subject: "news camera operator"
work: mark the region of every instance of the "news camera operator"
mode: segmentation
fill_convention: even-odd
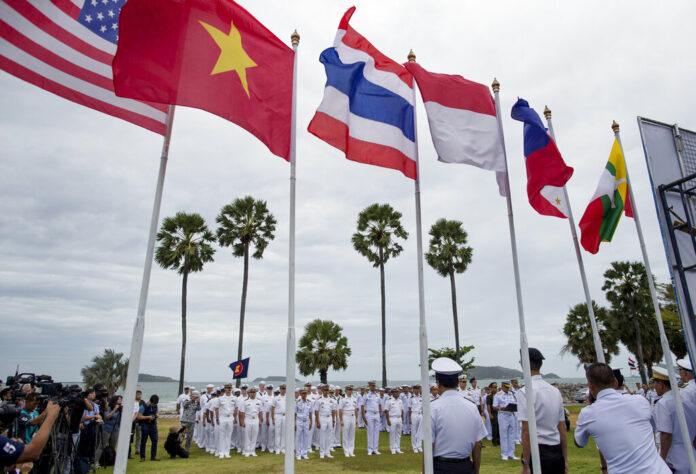
[[[52,402],[48,402],[45,409],[40,416],[44,421],[29,443],[25,445],[24,443],[0,436],[0,468],[5,468],[12,465],[35,461],[39,457],[45,446],[49,438],[53,426],[60,412],[60,407]]]
[[[97,446],[97,436],[103,422],[100,412],[99,406],[96,401],[96,393],[94,388],[88,388],[85,392],[84,400],[85,406],[82,412],[79,437],[76,453],[77,459],[74,464],[81,466],[92,464],[94,460],[95,451]]]

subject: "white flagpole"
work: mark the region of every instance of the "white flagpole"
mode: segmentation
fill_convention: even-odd
[[[420,179],[417,126],[415,95],[415,80],[414,84],[414,135],[416,139],[415,153],[417,174],[414,184],[417,234],[417,257],[419,304],[419,342],[421,382],[423,393],[423,415],[422,419],[423,427],[423,450],[424,474],[433,474],[433,459],[430,405],[429,397],[424,390],[429,390],[429,369],[427,353],[427,333],[425,315],[424,290],[422,226],[421,213],[420,188],[419,179]],[[408,62],[415,62],[416,56],[411,50],[408,56]]]
[[[568,220],[570,227],[571,233],[579,268],[591,325],[597,362],[605,363],[605,357],[598,329],[588,285],[583,261],[578,239],[571,207],[566,186],[563,186],[564,197],[568,210]],[[551,110],[545,106],[544,115],[547,120],[549,132],[553,140],[557,143],[553,127],[551,116]]]
[[[294,473],[295,415],[295,350],[296,346],[295,331],[295,232],[296,188],[296,118],[297,96],[297,53],[300,37],[296,29],[291,36],[291,40],[294,53],[292,103],[290,162],[290,202],[289,225],[289,282],[288,321],[286,354],[286,386],[285,443],[284,473],[289,474]]]
[[[671,352],[664,328],[663,321],[653,279],[638,213],[630,179],[628,173],[628,168],[626,163],[626,170],[627,184],[629,196],[636,228],[639,240],[656,317],[660,336],[660,340],[666,366],[668,371],[671,387],[675,401],[676,407],[676,412],[680,428],[681,434],[685,444],[691,472],[696,474],[696,460],[695,460],[688,428],[686,421],[680,390],[677,384],[676,374]],[[614,121],[612,124],[612,129],[618,142],[625,162],[626,158],[624,153],[619,131],[619,125]]]
[[[521,356],[526,390],[528,422],[533,471],[537,473],[541,471],[537,432],[534,397],[530,367],[529,351],[526,333],[519,269],[513,213],[512,207],[506,149],[505,145],[499,96],[500,83],[495,78],[491,86],[494,92],[496,111],[501,142],[503,147],[506,168],[505,181],[509,228],[516,290],[520,334]]]
[[[119,431],[118,444],[122,448],[117,450],[114,470],[115,474],[126,474],[128,451],[127,447],[130,443],[130,423],[135,403],[135,394],[137,387],[145,324],[145,312],[147,301],[156,234],[159,222],[159,217],[171,134],[175,109],[175,105],[169,105],[166,122],[166,128],[161,156],[155,196],[151,218],[147,247],[136,320],[134,326],[127,375],[125,391],[123,398],[121,417],[123,429]]]

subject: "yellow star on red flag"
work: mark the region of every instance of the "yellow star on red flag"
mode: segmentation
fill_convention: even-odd
[[[235,26],[232,20],[229,34],[227,34],[208,24],[200,20],[201,24],[211,36],[221,50],[217,61],[210,75],[222,73],[234,70],[238,75],[245,91],[248,97],[250,97],[246,74],[246,68],[257,67],[257,64],[251,59],[243,48],[241,41],[241,35]]]

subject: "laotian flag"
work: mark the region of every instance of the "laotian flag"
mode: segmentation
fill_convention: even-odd
[[[566,201],[563,187],[573,174],[573,168],[567,166],[554,142],[547,132],[545,127],[536,111],[531,108],[526,100],[518,99],[512,110],[511,115],[513,119],[524,122],[523,136],[524,140],[524,151],[528,181],[527,192],[531,206],[538,212],[543,215],[567,218],[570,212],[569,205]]]
[[[248,370],[250,358],[246,358],[229,364],[230,369],[233,371],[233,378],[235,379],[246,378]]]
[[[323,51],[319,59],[324,65],[327,78],[323,99],[308,127],[308,131],[343,152],[348,160],[399,170],[407,177],[416,179],[417,175],[414,112],[415,95],[412,76],[403,66],[384,55],[349,25],[349,21],[356,8],[352,7],[344,14],[335,37],[334,46]]]

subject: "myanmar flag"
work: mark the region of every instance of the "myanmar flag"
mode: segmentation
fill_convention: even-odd
[[[290,147],[293,67],[294,52],[249,13],[232,0],[128,0],[120,13],[118,48],[113,63],[114,88],[117,96],[162,103],[188,106],[203,109],[235,123],[253,134],[267,146],[271,152],[288,160]]]
[[[628,218],[633,216],[628,199],[628,185],[625,161],[619,141],[615,139],[608,161],[592,199],[579,223],[581,231],[581,243],[584,249],[593,254],[598,253],[600,242],[607,242],[611,241],[621,216],[624,210]]]

